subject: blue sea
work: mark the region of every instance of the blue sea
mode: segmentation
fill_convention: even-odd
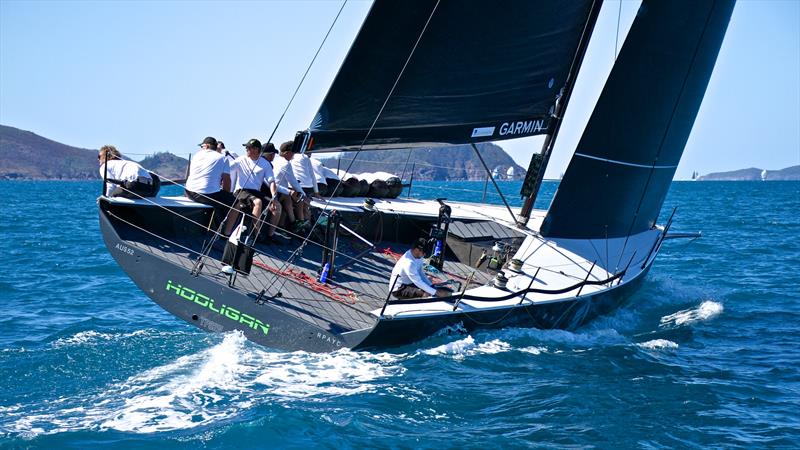
[[[664,206],[662,222],[677,205],[673,231],[702,231],[702,239],[667,241],[644,285],[627,306],[576,331],[508,329],[470,333],[449,330],[415,344],[385,352],[339,352],[328,354],[274,351],[251,343],[238,334],[207,334],[175,318],[150,301],[117,266],[105,248],[99,232],[95,200],[100,190],[100,182],[0,182],[3,211],[0,245],[0,448],[337,448],[800,448],[800,182],[674,182]],[[481,200],[483,182],[439,183],[415,183],[412,196]],[[519,183],[503,182],[502,188],[517,205]],[[539,207],[546,206],[557,185],[546,182]],[[500,201],[490,184],[488,201]]]

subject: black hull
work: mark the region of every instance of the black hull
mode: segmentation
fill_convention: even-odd
[[[223,277],[206,275],[193,276],[189,268],[164,259],[121,238],[106,210],[105,200],[100,199],[100,225],[105,243],[115,260],[143,292],[168,312],[203,330],[214,332],[240,331],[250,340],[269,348],[295,351],[328,352],[342,348],[363,349],[384,348],[409,344],[429,336],[446,327],[460,325],[469,331],[484,328],[519,327],[574,329],[583,325],[599,315],[608,314],[621,306],[637,288],[649,269],[649,265],[633,279],[598,293],[550,303],[497,309],[408,318],[387,316],[364,329],[339,333],[330,331],[293,316],[272,305],[275,300],[257,301],[257,296],[235,287],[229,287]]]
[[[483,329],[494,329],[510,327],[573,330],[588,323],[597,317],[611,313],[622,306],[638,288],[647,273],[649,266],[637,278],[611,289],[597,293],[551,303],[475,312],[450,314],[436,317],[427,316],[423,318],[385,318],[354,348],[359,349],[379,348],[404,345],[427,337],[446,327],[459,326],[468,331]]]

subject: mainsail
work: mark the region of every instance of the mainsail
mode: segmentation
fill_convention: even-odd
[[[501,140],[550,133],[553,109],[565,83],[582,37],[591,30],[592,16],[599,8],[599,0],[556,2],[542,0],[488,2],[482,7],[455,0],[418,0],[411,2],[376,0],[309,129],[309,143],[316,149],[373,148],[418,145],[442,145]]]
[[[734,5],[734,0],[670,1],[643,2],[555,196],[541,229],[542,236],[566,238],[608,238],[630,236],[654,227],[696,117],[715,63]]]

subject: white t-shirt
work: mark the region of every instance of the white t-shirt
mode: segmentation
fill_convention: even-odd
[[[327,184],[326,178],[338,180],[339,176],[332,170],[323,165],[321,161],[313,157],[310,158],[310,159],[317,183]]]
[[[113,159],[107,162],[108,166],[107,178],[112,180],[125,181],[135,181],[142,178],[152,181],[149,173],[136,162],[124,160]],[[116,186],[114,183],[108,183],[106,187],[106,197],[110,194]],[[101,178],[105,176],[105,162],[99,168]]]
[[[272,161],[275,180],[278,186],[278,191],[285,194],[289,194],[289,188],[290,188],[299,193],[303,193],[302,188],[293,171],[292,166],[286,159],[278,155]]]
[[[232,167],[233,161],[240,156],[233,152],[231,152],[226,149],[221,151],[221,153],[226,159],[230,167]],[[237,178],[236,180],[237,175],[232,169],[230,173],[231,181],[231,188],[235,190],[237,185]]]
[[[256,162],[245,155],[235,159],[231,166],[231,177],[236,177],[237,181],[235,186],[235,190],[244,189],[259,190],[263,182],[270,183],[274,181],[274,175],[270,164],[266,159],[259,157]]]
[[[298,153],[294,155],[291,162],[292,168],[301,186],[305,188],[313,188],[314,192],[318,192],[316,180],[312,164],[309,157],[306,155]]]
[[[203,149],[194,155],[190,163],[190,172],[185,187],[187,191],[204,194],[209,194],[217,192],[222,189],[221,184],[223,174],[230,174],[230,166],[226,158],[215,150]]]
[[[423,262],[422,258],[414,258],[410,250],[407,250],[397,262],[392,271],[389,281],[390,290],[394,283],[394,291],[399,290],[404,285],[410,285],[412,284],[428,293],[432,296],[436,294],[436,289],[432,287],[429,280],[423,270]],[[394,281],[397,276],[399,278],[396,283]]]

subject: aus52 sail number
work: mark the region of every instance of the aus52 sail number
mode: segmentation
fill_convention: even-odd
[[[134,255],[134,250],[130,248],[125,245],[119,243],[115,245],[115,248],[120,251],[129,255]]]

